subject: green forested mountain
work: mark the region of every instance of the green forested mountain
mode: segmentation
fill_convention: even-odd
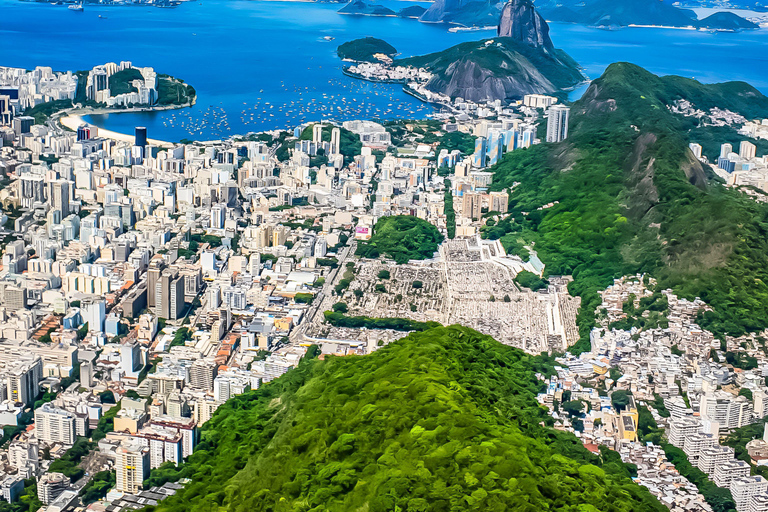
[[[630,481],[628,468],[616,461],[604,462],[584,449],[575,437],[543,426],[549,419],[536,404],[535,396],[539,383],[533,375],[539,360],[464,327],[441,327],[411,335],[365,357],[333,357],[303,361],[299,368],[257,390],[229,400],[203,428],[202,442],[179,473],[167,467],[153,474],[153,484],[185,476],[192,480],[185,488],[156,507],[156,511],[297,511],[510,511],[666,511],[646,490]]]
[[[704,129],[697,118],[673,114],[668,107],[683,98],[707,113],[713,107],[731,110],[751,118],[768,116],[768,99],[750,85],[741,82],[707,85],[680,77],[658,77],[632,64],[619,63],[611,65],[572,107],[569,138],[560,144],[543,144],[508,154],[495,168],[494,189],[505,189],[519,182],[510,198],[511,217],[484,232],[489,238],[500,238],[507,248],[519,247],[522,241],[534,243],[550,274],[573,274],[572,291],[584,299],[579,321],[583,341],[594,323],[593,311],[599,300],[596,292],[624,273],[648,272],[656,276],[663,287],[672,287],[679,295],[689,298],[699,296],[715,308],[700,319],[702,325],[719,335],[741,333],[768,328],[768,207],[711,179],[686,147]],[[537,210],[540,206],[559,200],[553,208]]]

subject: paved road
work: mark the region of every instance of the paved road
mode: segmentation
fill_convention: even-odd
[[[356,242],[350,239],[348,245],[343,248],[337,257],[338,261],[338,267],[329,274],[320,292],[318,292],[312,305],[307,311],[301,324],[295,328],[289,337],[291,344],[298,344],[302,342],[306,333],[310,326],[317,327],[324,321],[323,311],[330,310],[338,297],[333,296],[333,289],[337,283],[341,280],[343,275],[346,270],[346,263],[354,255],[356,248]]]

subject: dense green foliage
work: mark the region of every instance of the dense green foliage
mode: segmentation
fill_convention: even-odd
[[[25,110],[23,115],[35,117],[35,124],[44,124],[48,119],[50,117],[57,112],[74,107],[72,101],[67,99],[68,100],[58,100],[46,102]]]
[[[473,153],[475,149],[475,141],[476,137],[470,134],[457,131],[444,134],[438,139],[439,145],[437,149],[438,154],[440,150],[445,149],[450,152],[454,150],[458,150],[465,155],[469,155]]]
[[[311,304],[313,302],[314,298],[314,294],[310,293],[297,293],[294,297],[294,301],[297,303]]]
[[[450,186],[447,186],[445,190],[444,199],[444,206],[446,218],[446,223],[447,237],[452,240],[455,237],[456,229],[456,217],[453,202],[453,194]]]
[[[441,325],[436,322],[420,322],[404,318],[373,318],[365,316],[358,316],[350,317],[343,314],[343,312],[334,310],[324,312],[325,320],[332,325],[338,327],[377,329],[388,329],[400,331],[422,331]]]
[[[114,471],[100,471],[94,475],[92,479],[83,487],[79,493],[84,504],[89,504],[104,498],[110,489],[116,485],[116,475]]]
[[[196,95],[196,91],[192,86],[185,84],[180,80],[174,78],[167,75],[159,75],[157,89],[158,96],[157,101],[157,105],[184,105],[192,103],[195,99]]]
[[[528,288],[534,291],[548,287],[548,281],[535,274],[524,269],[515,276],[514,281],[519,285],[523,287]]]
[[[701,297],[715,309],[699,319],[700,324],[720,336],[768,328],[768,208],[736,191],[708,183],[704,171],[687,149],[687,132],[699,122],[695,119],[672,114],[667,107],[678,99],[688,99],[699,109],[726,108],[751,118],[768,115],[768,99],[745,83],[704,85],[681,77],[658,77],[634,65],[623,63],[611,65],[572,108],[569,140],[559,144],[544,144],[510,153],[495,168],[493,189],[504,190],[519,182],[510,199],[510,216],[483,234],[500,240],[510,250],[522,239],[533,242],[550,275],[574,275],[569,290],[583,299],[578,321],[581,339],[575,351],[588,347],[586,336],[594,325],[594,311],[600,301],[597,291],[611,285],[614,278],[627,274],[648,273],[656,276],[662,289],[669,287],[685,298]],[[551,202],[557,202],[552,208],[537,209]]]
[[[380,218],[375,225],[373,235],[368,242],[360,242],[356,252],[358,256],[369,258],[375,258],[383,254],[393,259],[399,264],[403,264],[412,259],[430,259],[438,249],[438,245],[442,242],[443,238],[435,226],[424,220],[412,216],[398,215]]]
[[[91,437],[92,441],[97,442],[106,437],[107,433],[114,431],[114,420],[121,407],[119,401],[118,404],[114,406],[101,417],[99,421],[96,429],[92,432]],[[151,368],[148,364],[146,368]]]
[[[49,471],[62,473],[68,477],[74,482],[81,478],[84,474],[84,470],[78,466],[80,462],[91,450],[96,449],[96,444],[83,437],[78,437],[73,446],[65,452],[62,457],[53,461],[50,466]]]
[[[585,450],[576,437],[541,426],[546,416],[534,398],[540,384],[532,374],[532,357],[464,327],[440,327],[396,341],[365,357],[326,357],[324,361],[304,360],[297,369],[256,390],[231,399],[203,426],[201,443],[185,465],[174,475],[172,467],[162,468],[165,482],[187,476],[192,482],[156,507],[156,512],[188,510],[191,502],[198,512],[231,510],[254,511],[367,510],[371,512],[400,511],[545,511],[666,511],[647,491],[628,480],[625,466],[602,463],[601,459]]]
[[[382,54],[392,58],[398,51],[390,44],[380,39],[372,37],[367,37],[342,43],[337,49],[338,56],[342,59],[357,61],[378,62],[373,54]]]
[[[108,80],[109,84],[110,95],[113,96],[139,91],[136,87],[131,84],[135,80],[139,80],[143,83],[143,76],[139,70],[134,68],[126,68],[111,75]]]
[[[629,330],[633,327],[641,329],[668,328],[668,321],[666,317],[669,312],[667,297],[657,290],[650,296],[639,298],[639,306],[635,306],[636,296],[632,293],[622,307],[626,317],[610,324],[610,328]]]

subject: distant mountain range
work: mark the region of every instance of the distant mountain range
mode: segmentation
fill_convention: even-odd
[[[338,11],[340,14],[355,15],[380,16],[388,16],[408,18],[419,18],[426,12],[425,8],[418,5],[414,5],[395,11],[384,6],[372,3],[368,3],[363,0],[353,0]]]
[[[693,11],[676,7],[658,0],[590,0],[585,3],[580,0],[544,0],[537,3],[538,8],[547,20],[554,21],[576,23],[602,27],[620,27],[632,25],[643,25],[703,28],[719,30],[740,30],[759,28],[755,24],[729,11],[716,13],[700,21]],[[466,27],[492,26],[497,25],[505,3],[499,0],[436,0],[427,10],[420,6],[412,6],[396,11],[384,6],[365,0],[353,0],[339,10],[340,14],[379,16],[392,16],[414,18],[427,23],[443,23]]]
[[[436,53],[396,60],[393,64],[428,69],[433,75],[425,86],[429,91],[446,95],[453,99],[459,97],[473,101],[514,100],[521,99],[525,94],[538,93],[552,94],[571,87],[585,80],[577,63],[563,51],[555,48],[550,37],[547,23],[536,11],[531,0],[510,0],[500,11],[496,38],[463,43]],[[374,55],[382,54],[393,58],[397,50],[383,40],[372,38],[362,38],[342,44],[337,51],[342,59],[357,61],[379,61]],[[381,12],[365,8],[365,12]]]
[[[757,28],[755,24],[731,12],[721,12],[699,21],[693,11],[679,8],[657,0],[592,0],[585,4],[581,2],[541,2],[539,8],[543,16],[550,21],[577,23],[601,27],[620,27],[632,25],[669,26],[678,27],[692,27],[725,30],[737,30]]]

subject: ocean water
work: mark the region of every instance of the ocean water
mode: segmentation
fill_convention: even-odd
[[[213,139],[251,131],[292,127],[302,122],[321,119],[416,118],[435,110],[402,92],[398,85],[374,84],[351,79],[341,74],[342,63],[335,54],[336,47],[344,41],[369,35],[387,40],[406,56],[438,51],[460,42],[495,36],[493,31],[450,33],[443,27],[407,19],[346,16],[337,14],[338,4],[251,0],[209,0],[187,2],[174,9],[130,6],[116,7],[87,5],[83,14],[70,11],[64,6],[8,0],[0,0],[0,65],[31,68],[42,64],[58,70],[80,70],[111,61],[128,60],[183,79],[196,88],[199,100],[193,108],[153,113],[130,113],[90,116],[89,121],[111,130],[130,133],[136,125],[148,126],[149,137],[165,140]],[[630,28],[611,31],[553,22],[551,32],[555,45],[568,51],[592,78],[599,76],[608,64],[617,61],[631,61],[660,74],[678,74],[709,82],[744,79],[768,94],[768,30],[729,34],[663,29]],[[385,0],[386,5],[396,10],[414,2]]]

